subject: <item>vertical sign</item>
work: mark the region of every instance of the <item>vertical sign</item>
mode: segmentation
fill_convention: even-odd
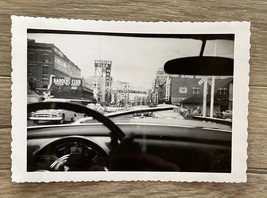
[[[171,81],[170,77],[167,77],[166,82],[166,101],[170,101],[170,85]]]
[[[103,78],[102,81],[102,87],[101,91],[102,95],[101,101],[104,102],[109,102],[110,89],[111,83],[111,69],[112,61],[108,60],[95,60],[95,67],[97,68],[101,68],[102,74],[101,74]]]

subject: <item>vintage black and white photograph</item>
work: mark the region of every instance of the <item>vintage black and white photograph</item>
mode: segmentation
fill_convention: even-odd
[[[82,22],[88,25],[84,28],[71,27],[72,22],[63,28],[54,28],[57,20],[41,19],[47,22],[44,26],[27,26],[22,43],[25,51],[21,54],[21,49],[13,53],[24,57],[20,69],[17,63],[13,62],[13,69],[24,80],[20,81],[13,80],[13,88],[18,88],[22,99],[17,103],[23,106],[19,122],[25,127],[25,131],[19,135],[24,142],[21,146],[25,163],[24,170],[26,175],[33,176],[30,180],[22,176],[24,181],[67,181],[118,180],[150,180],[179,181],[243,181],[245,177],[246,157],[246,129],[246,113],[248,99],[239,94],[242,90],[245,97],[248,92],[246,85],[248,65],[248,58],[240,56],[248,53],[248,32],[247,23],[237,23],[235,29],[230,25],[217,23],[201,24],[190,24],[174,23],[164,27],[164,23],[156,24],[125,23],[126,32],[122,21],[113,30],[111,25],[107,28],[100,22]],[[12,146],[17,147],[15,137]],[[13,137],[18,133],[13,130]],[[149,31],[145,27],[153,27]],[[19,170],[16,174],[20,179]],[[19,82],[24,83],[20,88]],[[238,24],[242,29],[238,31]],[[211,30],[218,27],[218,31]],[[237,112],[241,108],[244,112]],[[237,170],[244,171],[237,174]]]

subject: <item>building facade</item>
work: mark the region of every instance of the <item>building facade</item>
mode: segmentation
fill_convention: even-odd
[[[211,101],[211,77],[198,76],[186,75],[169,75],[164,72],[161,67],[156,73],[156,77],[153,82],[152,90],[150,94],[150,101],[154,104],[171,103],[169,104],[181,105],[190,109],[202,109],[203,105],[204,85],[203,81],[206,80],[210,83],[207,87],[207,93],[206,97],[207,107],[207,111],[208,113]],[[213,104],[214,113],[232,109],[233,99],[233,77],[231,76],[226,77],[219,76],[215,77],[214,96],[214,106]]]
[[[88,87],[81,77],[81,69],[75,64],[59,49],[53,44],[43,43],[38,43],[33,40],[28,39],[27,66],[28,92],[34,91],[40,95],[49,90],[54,97],[59,98],[80,99],[84,99],[91,100],[93,95],[93,91]]]

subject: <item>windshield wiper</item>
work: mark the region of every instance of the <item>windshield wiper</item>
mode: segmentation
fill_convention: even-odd
[[[137,113],[154,112],[170,110],[172,110],[175,108],[173,107],[146,107],[148,108],[135,109],[125,110],[116,112],[108,113],[107,113],[103,115],[109,118],[120,117],[120,116],[136,114]],[[82,118],[74,122],[74,124],[81,123],[85,122],[89,120],[93,120],[93,118],[91,117],[84,117],[86,118]]]
[[[123,111],[120,111],[111,113],[103,114],[106,116],[110,118],[113,117],[118,117],[120,116],[129,115],[137,113],[141,113],[150,112],[161,111],[172,110],[175,108],[171,107],[147,107],[149,108],[133,109]]]

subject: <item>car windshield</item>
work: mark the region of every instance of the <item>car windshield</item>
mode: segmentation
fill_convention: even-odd
[[[198,37],[186,38],[164,38],[120,36],[90,35],[55,35],[51,37],[42,33],[28,33],[28,103],[39,102],[54,102],[75,103],[94,110],[111,119],[116,123],[143,123],[169,125],[188,125],[214,127],[208,123],[212,122],[222,124],[224,120],[231,122],[232,118],[233,88],[233,75],[202,75],[174,74],[166,73],[164,66],[166,62],[179,58],[196,56],[211,57],[222,57],[233,59],[234,45],[233,40],[221,39],[199,39]],[[91,116],[62,109],[43,109],[28,113],[28,126],[95,123]],[[195,119],[197,124],[192,124]]]

